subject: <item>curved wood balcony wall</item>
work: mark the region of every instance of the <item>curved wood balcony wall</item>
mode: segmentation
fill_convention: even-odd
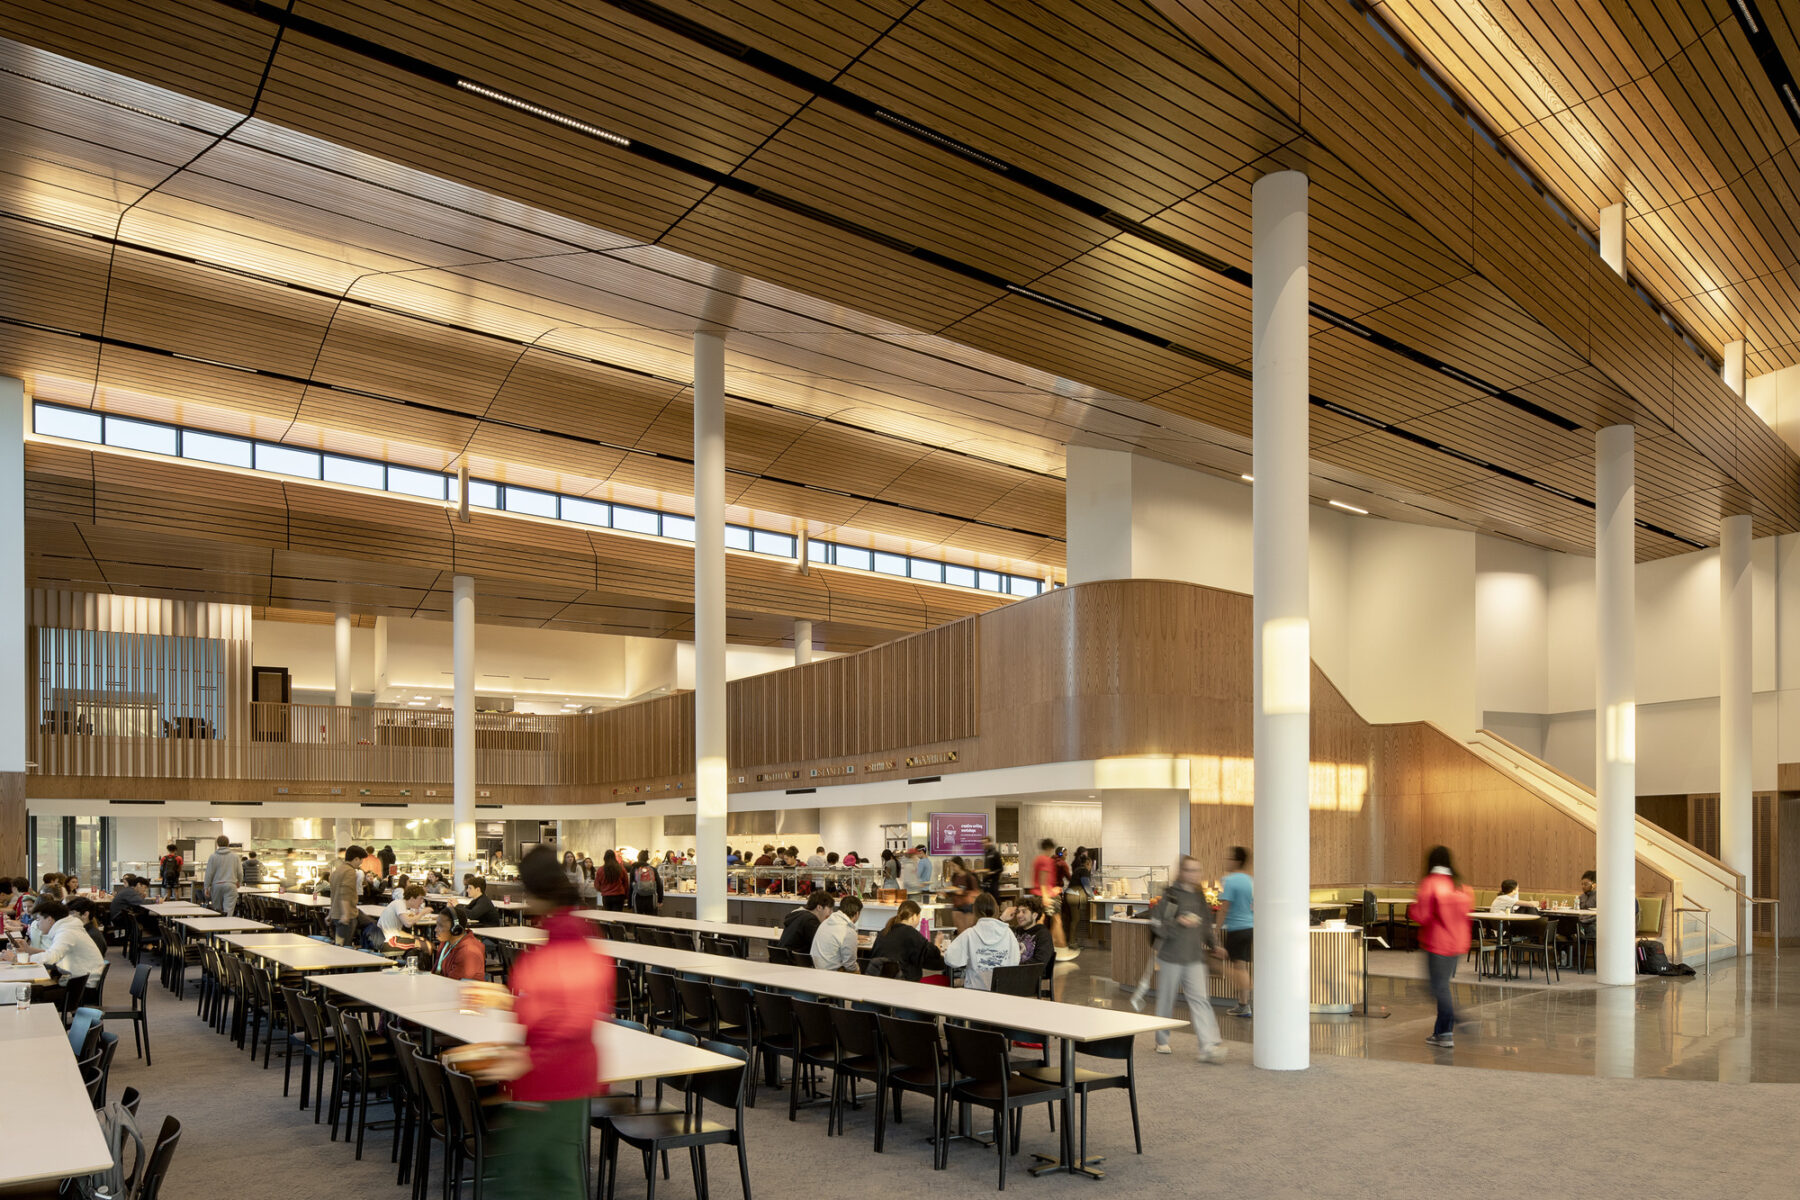
[[[739,793],[837,785],[1050,763],[1161,755],[1188,761],[1193,845],[1205,848],[1251,843],[1251,605],[1246,595],[1175,582],[1120,580],[1066,588],[850,655],[733,682],[729,688],[731,788]],[[1511,875],[1532,888],[1568,887],[1594,860],[1594,835],[1427,724],[1370,726],[1315,666],[1313,676],[1312,877],[1331,882],[1415,878],[1424,849],[1440,841],[1456,847],[1468,876],[1487,883]],[[252,799],[392,797],[445,804],[451,773],[446,713],[254,704],[240,750],[201,760],[82,735],[39,729],[32,796]],[[571,716],[484,715],[477,720],[477,778],[487,803],[603,804],[691,795],[693,697],[679,694],[596,713]],[[1671,881],[1639,864],[1640,892],[1668,893]]]

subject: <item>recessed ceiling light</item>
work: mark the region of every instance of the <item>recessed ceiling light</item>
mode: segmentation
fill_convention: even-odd
[[[1333,499],[1328,502],[1330,506],[1349,512],[1360,515],[1368,515],[1368,510]]]

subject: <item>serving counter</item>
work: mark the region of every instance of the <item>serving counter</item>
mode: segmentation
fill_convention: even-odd
[[[1313,1013],[1348,1013],[1363,1002],[1365,982],[1361,926],[1310,926],[1309,1004]],[[1112,922],[1111,977],[1122,987],[1135,989],[1151,957],[1149,920],[1141,918],[1114,917]],[[1208,970],[1209,994],[1216,1000],[1234,998],[1218,959],[1210,961]]]

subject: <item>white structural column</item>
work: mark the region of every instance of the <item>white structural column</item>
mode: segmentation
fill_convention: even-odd
[[[808,619],[796,619],[794,623],[794,639],[795,665],[805,665],[813,660],[814,643],[813,634],[813,622]]]
[[[1720,855],[1727,867],[1742,874],[1746,894],[1755,895],[1752,779],[1751,775],[1753,730],[1751,516],[1737,514],[1721,521],[1720,578]],[[1751,954],[1749,905],[1738,904],[1738,942],[1740,954]]]
[[[352,703],[351,663],[352,659],[352,626],[349,614],[337,613],[334,622],[334,665],[335,705],[340,708],[349,707]]]
[[[29,419],[22,380],[0,376],[0,868],[23,876],[27,861],[26,765],[27,761],[27,632],[24,505],[24,437]]]
[[[1599,225],[1600,256],[1607,265],[1622,277],[1627,274],[1625,204],[1619,203],[1601,209]]]
[[[694,424],[695,532],[694,549],[695,665],[696,917],[701,920],[724,922],[727,918],[725,847],[728,809],[725,605],[726,559],[724,539],[725,475],[723,391],[723,338],[719,333],[699,332],[694,337]]]
[[[1635,527],[1634,428],[1623,425],[1603,428],[1597,436],[1596,469],[1597,751],[1598,806],[1596,867],[1598,900],[1597,973],[1601,984],[1628,985],[1635,979]]]
[[[1742,398],[1746,395],[1746,375],[1745,370],[1746,342],[1742,338],[1726,344],[1723,349],[1722,380],[1735,394]]]
[[[477,870],[475,822],[476,781],[475,709],[475,598],[473,577],[458,575],[453,577],[453,763],[453,806],[454,870],[457,877]]]
[[[1310,1064],[1309,884],[1310,637],[1308,590],[1309,483],[1308,180],[1303,173],[1288,171],[1265,176],[1253,185],[1253,449],[1254,807],[1255,915],[1257,987],[1253,1063],[1263,1069],[1302,1070]],[[1223,847],[1203,847],[1203,856],[1216,856]]]

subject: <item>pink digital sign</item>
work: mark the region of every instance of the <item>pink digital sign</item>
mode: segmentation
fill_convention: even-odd
[[[988,832],[988,815],[981,813],[933,813],[928,816],[929,827],[928,844],[929,853],[935,856],[980,854],[983,848],[982,843]]]

